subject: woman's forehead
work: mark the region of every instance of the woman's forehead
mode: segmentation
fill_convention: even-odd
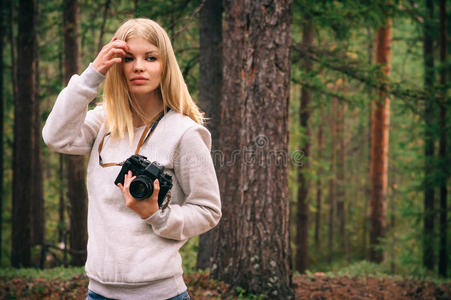
[[[126,41],[129,48],[127,52],[134,53],[134,52],[139,53],[146,53],[150,52],[155,53],[159,53],[159,49],[158,47],[147,40],[141,37],[135,37],[131,38]]]

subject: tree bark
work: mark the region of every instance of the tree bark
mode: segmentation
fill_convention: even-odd
[[[308,269],[309,250],[308,237],[309,225],[310,207],[308,195],[309,191],[309,182],[305,173],[310,171],[310,166],[311,130],[309,126],[309,121],[312,111],[311,104],[313,96],[312,91],[308,87],[302,86],[301,93],[300,122],[300,126],[305,135],[303,138],[304,164],[298,166],[298,175],[297,216],[296,221],[297,226],[296,235],[296,270],[302,274]],[[309,47],[313,44],[314,36],[314,32],[313,23],[306,17],[303,26],[303,35],[302,42],[304,46]],[[305,72],[312,72],[313,62],[308,58],[304,58],[302,65]]]
[[[384,252],[379,247],[381,238],[385,237],[386,227],[386,204],[388,177],[389,124],[390,116],[390,100],[388,96],[388,86],[386,90],[378,90],[377,93],[378,98],[373,102],[372,111],[371,148],[370,171],[370,179],[371,183],[370,188],[370,260],[374,262],[382,262],[384,258]],[[376,48],[375,63],[382,66],[380,77],[381,83],[385,82],[387,77],[390,75],[391,61],[392,19],[388,17],[383,25],[376,31]]]
[[[221,116],[220,112],[222,81],[222,10],[222,1],[210,0],[206,0],[200,11],[199,22],[200,27],[199,34],[200,42],[199,65],[199,106],[204,111],[207,118],[207,126],[210,131],[212,139],[212,148],[213,158],[217,157],[214,154],[219,152],[218,144],[219,140],[219,124]],[[199,236],[199,243],[196,268],[201,269],[210,268],[213,254],[213,245],[216,228]],[[214,159],[215,166],[217,173],[219,169],[218,160]]]
[[[4,48],[7,24],[4,17],[6,14],[6,10],[7,8],[3,0],[0,4],[0,57],[0,96],[0,157],[3,158],[4,150],[3,144],[4,136],[4,104],[5,100],[3,96],[4,86],[3,78],[4,70]],[[4,206],[3,204],[4,200],[3,193],[0,193],[0,249],[3,249],[3,212]],[[0,159],[0,191],[3,191],[3,184],[4,180],[3,173],[3,159]],[[0,263],[2,260],[2,251],[0,251]]]
[[[318,169],[318,173],[316,183],[316,203],[315,226],[315,231],[314,233],[315,247],[318,254],[321,248],[320,229],[321,220],[322,198],[322,187],[321,176],[323,175],[323,171],[321,166],[323,157],[323,132],[322,111],[320,115],[321,120],[318,129],[318,148],[317,152],[319,165]]]
[[[342,254],[346,254],[345,243],[346,245],[345,224],[345,187],[346,183],[345,174],[345,154],[344,131],[344,109],[345,111],[344,103],[338,103],[337,112],[337,133],[338,146],[336,150],[337,152],[337,162],[336,160],[337,168],[337,215],[339,238],[339,250]],[[341,79],[339,82],[338,90],[341,90],[343,82]]]
[[[59,198],[58,213],[59,217],[58,228],[58,241],[62,244],[65,240],[64,236],[66,235],[67,231],[65,219],[65,212],[66,208],[64,196],[64,156],[63,154],[59,154],[59,167],[58,174],[61,178],[60,182],[59,191]],[[66,245],[63,246],[66,247]]]
[[[442,97],[440,104],[440,141],[439,150],[441,171],[440,182],[440,212],[439,255],[439,273],[443,278],[447,277],[448,260],[447,231],[448,226],[447,213],[447,195],[448,193],[447,188],[449,161],[447,156],[448,146],[447,135],[448,137],[447,122],[447,90],[445,87],[447,84],[447,70],[446,66],[447,56],[447,23],[446,0],[440,0],[439,7],[440,5],[440,60],[441,64],[440,75],[440,83],[442,87],[441,93]]]
[[[36,37],[36,25],[37,1],[31,0],[20,0],[19,6],[18,51],[18,59],[17,63],[18,67],[17,78],[21,85],[15,100],[14,143],[13,168],[13,206],[12,243],[11,262],[13,267],[30,267],[31,263],[31,227],[30,223],[31,203],[31,190],[29,187],[33,186],[32,178],[33,166],[30,160],[33,154],[33,141],[32,137],[33,119],[33,112],[35,92],[35,71],[36,63],[34,54],[37,46]]]
[[[32,166],[31,206],[32,215],[30,215],[31,227],[31,239],[32,245],[41,245],[44,243],[45,235],[45,218],[43,192],[43,182],[41,162],[41,125],[40,106],[39,83],[39,33],[36,31],[36,46],[34,50],[35,62],[35,85],[33,101],[33,116],[32,139],[33,155],[30,162]],[[36,29],[39,25],[39,11],[38,2],[37,1],[36,14]]]
[[[368,249],[369,216],[368,209],[371,196],[371,181],[369,180],[364,183],[363,190],[365,196],[364,201],[363,217],[362,221],[363,225],[362,236],[362,258],[366,260],[369,256]],[[368,111],[368,118],[367,116],[368,124],[366,138],[363,139],[363,144],[367,145],[362,152],[362,162],[365,158],[368,163],[367,172],[370,173],[371,150],[372,132],[372,111],[371,107]],[[368,29],[368,35],[369,39],[368,44],[368,59],[369,64],[373,64],[374,54],[374,46],[375,42],[373,30],[370,26]]]
[[[66,211],[65,189],[66,183],[66,178],[64,170],[65,154],[59,154],[58,157],[59,163],[58,174],[58,178],[61,178],[58,191],[59,193],[59,213],[58,236],[58,241],[64,245],[64,258],[66,258],[67,250],[68,246],[66,242],[67,240],[68,228],[65,215]],[[58,74],[58,78],[61,82],[65,82],[64,62],[63,51],[58,52],[58,68],[59,72]],[[64,39],[60,41],[60,46],[62,50],[64,47]],[[67,266],[66,259],[64,260],[64,265]]]
[[[334,237],[335,219],[336,197],[336,149],[336,113],[337,99],[333,98],[331,100],[330,123],[330,134],[331,138],[330,157],[330,170],[329,189],[329,193],[328,197],[329,201],[328,231],[328,260],[329,264],[332,263],[334,251]]]
[[[290,62],[291,24],[292,1],[265,2],[261,1],[238,1],[230,0],[224,2],[225,18],[223,37],[223,66],[224,79],[222,93],[220,147],[224,154],[224,163],[219,173],[219,182],[222,193],[223,217],[218,229],[215,251],[215,264],[212,268],[212,276],[231,284],[232,288],[240,286],[250,293],[267,295],[277,299],[292,299],[289,232],[288,171],[288,117]]]
[[[9,33],[8,31],[9,37],[10,46],[11,64],[12,64],[11,69],[11,77],[13,97],[13,101],[15,104],[17,97],[17,71],[16,48],[16,43],[14,35],[14,3],[11,1],[6,1],[8,5],[8,13]]]
[[[71,264],[78,266],[84,265],[86,258],[87,232],[87,195],[85,183],[85,164],[83,156],[66,155],[65,162],[67,181],[67,195],[68,201],[70,222],[69,229],[69,236],[70,250],[72,255]],[[65,79],[66,85],[73,74],[79,73],[81,64],[79,26],[79,6],[77,0],[65,0],[64,5],[64,61]]]
[[[430,96],[428,100],[425,104],[425,122],[424,151],[425,156],[424,201],[424,226],[423,249],[423,263],[426,268],[430,270],[434,270],[435,261],[434,248],[435,240],[434,236],[435,202],[434,159],[435,148],[434,121],[436,117],[435,113],[433,96],[434,72],[433,47],[433,29],[432,25],[433,19],[433,0],[426,0],[426,16],[424,22],[424,65],[425,69],[424,76],[424,86],[426,91]]]

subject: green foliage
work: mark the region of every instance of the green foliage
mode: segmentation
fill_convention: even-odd
[[[425,101],[431,101],[428,94],[423,93],[423,60],[422,25],[419,20],[424,16],[424,3],[404,0],[392,1],[357,1],[353,0],[315,1],[300,0],[294,2],[292,31],[293,45],[299,45],[302,40],[303,23],[309,18],[313,22],[315,31],[314,46],[310,53],[314,63],[312,72],[306,72],[301,63],[305,57],[304,52],[292,49],[289,124],[289,154],[299,154],[299,160],[290,159],[289,179],[292,249],[296,247],[294,243],[296,218],[297,178],[299,172],[304,172],[310,183],[310,269],[314,271],[331,271],[346,275],[390,274],[409,275],[421,278],[431,277],[432,273],[422,267],[423,210],[424,162],[424,141],[425,127],[422,113]],[[202,1],[135,1],[113,0],[106,14],[105,29],[101,42],[100,37],[105,1],[84,0],[80,2],[82,61],[82,71],[96,56],[99,43],[108,42],[119,25],[129,17],[149,17],[161,23],[171,37],[178,62],[194,100],[198,94],[199,29],[197,22],[197,12]],[[389,158],[389,185],[387,207],[388,232],[382,246],[387,254],[385,263],[379,266],[360,260],[368,258],[368,211],[370,103],[376,98],[375,81],[379,67],[374,66],[375,31],[389,14],[393,17],[392,65],[390,79],[392,85]],[[63,64],[62,0],[53,0],[40,5],[40,75],[41,121],[45,121],[58,94],[63,86]],[[331,180],[337,177],[331,157],[337,150],[332,147],[330,127],[334,112],[331,105],[333,98],[345,105],[345,159],[344,198],[346,213],[346,236],[334,238],[331,263],[328,256],[328,239],[329,188]],[[5,87],[3,93],[5,99],[3,152],[3,237],[1,266],[9,266],[11,231],[12,158],[14,110],[11,84],[11,45],[8,37],[3,54]],[[59,155],[43,146],[42,152],[44,171],[44,192],[46,215],[46,242],[53,245],[58,243],[58,228],[68,226],[59,222],[58,210],[61,189],[66,185],[59,170]],[[311,137],[307,136],[307,131],[299,126],[300,86],[309,87],[314,92],[310,122]],[[195,270],[198,238],[188,241],[181,250],[184,272],[192,274]],[[314,243],[314,214],[320,210],[321,223],[319,228],[320,246]],[[311,145],[311,157],[303,156],[304,144],[310,138]],[[0,276],[15,276],[12,269],[1,269]],[[318,191],[322,192],[321,208],[317,207],[315,199]],[[318,132],[321,125],[323,133],[323,146],[318,145]],[[444,175],[437,172],[433,176],[433,184],[437,184]],[[238,289],[239,297],[259,297]],[[337,89],[337,80],[343,80],[343,89]],[[436,71],[449,65],[449,61],[442,66],[437,62]],[[346,241],[346,249],[339,248],[341,239]],[[39,251],[35,250],[34,261],[38,261]],[[39,274],[40,270],[21,273]],[[69,275],[72,269],[60,269]],[[432,131],[435,136],[439,132],[435,126]],[[12,32],[17,33],[16,23]],[[443,163],[437,160],[436,165]]]
[[[393,34],[390,82],[391,94],[389,168],[387,207],[387,235],[381,246],[386,254],[386,261],[384,265],[391,274],[412,275],[420,278],[433,276],[433,272],[424,270],[422,266],[424,162],[424,144],[425,128],[423,111],[426,102],[434,102],[439,90],[438,79],[431,94],[424,92],[423,83],[423,29],[420,21],[424,13],[423,2],[417,8],[413,2],[399,1],[391,5],[386,0],[363,4],[355,1],[296,1],[294,5],[291,100],[290,105],[290,151],[301,149],[309,137],[311,145],[311,156],[303,159],[310,162],[309,168],[301,170],[309,178],[310,224],[309,254],[311,268],[317,270],[335,270],[353,261],[368,258],[369,202],[369,135],[371,111],[370,104],[376,99],[377,73],[380,67],[374,66],[375,46],[374,36],[376,30],[387,16],[393,16]],[[337,230],[333,241],[332,258],[328,254],[328,223],[330,207],[329,196],[331,180],[337,177],[336,170],[332,173],[332,154],[338,150],[332,147],[331,122],[334,116],[331,106],[332,98],[345,105],[344,143],[345,147],[345,192],[344,200],[346,213],[345,236],[337,237]],[[311,135],[307,138],[306,131],[299,126],[300,85],[313,90],[312,115],[309,122]],[[291,165],[289,174],[292,224],[296,224],[297,175],[300,169],[295,165]],[[308,18],[314,23],[314,46],[309,49],[301,48],[303,25]],[[316,211],[321,211],[321,223],[319,229],[320,246],[316,245],[314,239],[314,224]],[[430,183],[437,187],[444,175],[437,170],[430,177]],[[302,62],[306,57],[314,60],[313,69],[310,73],[303,70]],[[321,125],[323,133],[323,145],[319,150],[318,132]],[[428,131],[438,139],[439,126],[435,123],[433,128]],[[321,209],[316,206],[316,196],[319,190],[322,194]],[[337,90],[337,80],[344,80],[343,89]],[[436,159],[432,162],[435,167],[447,162]],[[438,250],[438,229],[434,241]],[[291,231],[292,237],[296,235],[294,225]],[[345,240],[345,249],[341,248],[341,240]],[[444,67],[437,63],[436,72]],[[322,158],[317,155],[320,149]]]
[[[258,299],[263,299],[267,298],[263,294],[257,295],[251,293],[247,293],[246,290],[240,287],[237,287],[235,290],[237,295],[237,299],[241,300],[248,299],[255,299],[260,300]]]
[[[196,265],[198,248],[198,237],[195,237],[188,240],[181,249],[180,253],[182,257],[182,261],[184,273],[193,273],[197,271],[196,269]]]

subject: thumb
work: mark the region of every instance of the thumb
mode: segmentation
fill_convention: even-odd
[[[157,179],[153,182],[154,188],[154,194],[155,192],[158,196],[158,193],[160,189],[160,187],[158,179]]]

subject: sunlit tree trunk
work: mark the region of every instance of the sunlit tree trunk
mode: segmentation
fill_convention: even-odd
[[[426,0],[426,8],[427,12],[424,21],[424,69],[424,87],[429,96],[425,104],[425,110],[424,114],[425,122],[424,151],[425,157],[424,202],[424,226],[423,249],[423,263],[426,268],[430,270],[434,270],[435,261],[434,248],[435,240],[434,235],[435,203],[435,185],[434,166],[435,144],[434,126],[436,115],[435,105],[433,96],[434,72],[433,45],[433,0]]]
[[[447,193],[448,195],[447,186],[450,162],[448,158],[448,143],[447,138],[448,134],[447,125],[447,109],[447,90],[445,87],[447,84],[447,70],[446,66],[447,58],[447,23],[446,0],[440,0],[440,60],[441,64],[440,75],[440,83],[442,87],[441,93],[442,97],[440,104],[440,143],[439,150],[441,171],[440,182],[440,231],[439,235],[440,239],[439,248],[439,274],[446,279],[447,275],[448,259],[449,255],[447,243],[447,230],[448,226],[447,213]]]
[[[69,237],[70,249],[72,256],[71,264],[78,266],[84,265],[86,258],[87,232],[87,195],[85,183],[85,162],[83,156],[66,155],[65,160],[65,165],[67,180],[67,185],[70,223],[69,228]],[[65,82],[67,84],[71,76],[80,72],[81,61],[80,50],[79,23],[79,8],[77,0],[65,0],[64,5],[64,62]]]
[[[275,299],[292,299],[289,232],[288,172],[288,117],[290,64],[291,20],[292,5],[291,1],[280,2],[246,1],[224,1],[225,20],[223,34],[223,53],[227,53],[223,58],[223,99],[221,110],[220,148],[224,154],[224,163],[218,175],[223,206],[223,217],[219,226],[215,249],[215,257],[212,274],[216,278],[232,284],[232,288],[240,286],[249,292],[257,295],[262,293]]]
[[[35,48],[37,47],[36,34],[36,25],[37,3],[35,0],[21,0],[19,3],[19,12],[17,78],[21,85],[17,92],[17,97],[15,101],[14,141],[13,168],[13,204],[12,227],[12,243],[11,262],[13,267],[29,267],[31,264],[31,225],[30,221],[31,205],[31,187],[33,184],[32,172],[33,166],[29,159],[33,156],[33,142],[32,137],[33,129],[33,112],[35,92],[35,69],[36,65]]]
[[[208,119],[207,126],[210,131],[212,138],[212,150],[215,166],[218,172],[218,162],[214,153],[219,153],[218,142],[219,124],[221,115],[220,112],[222,81],[222,10],[222,1],[210,0],[206,0],[200,12],[200,28],[199,33],[200,43],[199,66],[199,105]],[[197,269],[205,269],[211,267],[213,242],[216,228],[199,236],[199,243],[197,261]]]
[[[309,121],[312,110],[311,104],[313,95],[311,89],[302,85],[301,93],[300,122],[300,126],[305,134],[303,138],[303,143],[304,163],[298,167],[298,176],[297,213],[296,224],[297,228],[296,235],[296,270],[302,274],[308,269],[309,252],[308,235],[310,211],[309,210],[310,202],[308,197],[309,191],[309,182],[306,173],[310,171],[310,166],[311,130],[309,125]],[[302,42],[305,47],[309,47],[313,44],[314,32],[313,23],[305,17],[303,27],[303,35]],[[304,58],[302,65],[304,72],[312,72],[312,62],[309,58]]]
[[[376,50],[375,63],[381,66],[380,82],[384,88],[377,90],[377,98],[372,105],[371,154],[370,167],[370,260],[374,262],[382,262],[384,258],[384,254],[383,250],[377,248],[381,242],[381,238],[385,237],[386,227],[386,204],[388,177],[389,122],[390,118],[390,100],[388,96],[388,87],[385,83],[387,78],[390,74],[391,60],[392,22],[391,18],[387,18],[384,23],[376,32]]]

